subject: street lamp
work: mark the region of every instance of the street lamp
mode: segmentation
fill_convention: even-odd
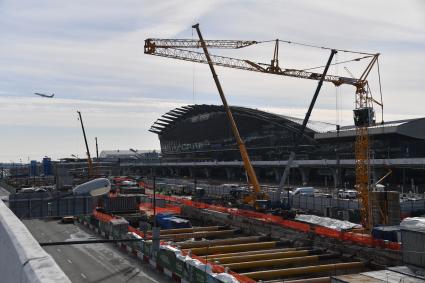
[[[156,212],[156,177],[155,170],[152,171],[153,185],[153,211],[154,221],[154,225],[155,229],[157,227]],[[132,148],[128,149],[134,153],[135,153],[135,157],[140,160],[144,160],[138,152],[138,151]]]

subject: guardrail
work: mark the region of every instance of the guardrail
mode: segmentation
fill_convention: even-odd
[[[24,225],[6,206],[1,200],[0,202],[0,268],[1,282],[34,282],[52,283],[57,282],[72,283],[69,279],[63,272],[50,255],[45,252]]]

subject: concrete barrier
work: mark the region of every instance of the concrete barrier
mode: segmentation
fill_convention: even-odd
[[[1,200],[0,202],[0,268],[1,282],[18,282],[23,283],[30,282],[34,283],[39,282],[47,283],[59,282],[72,283],[49,254],[44,251],[25,226]]]

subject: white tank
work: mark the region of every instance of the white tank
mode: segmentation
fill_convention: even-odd
[[[110,189],[111,189],[111,185],[109,180],[105,178],[98,178],[96,179],[95,179],[77,186],[73,189],[73,194],[76,195],[85,195],[98,196],[103,195],[109,193]]]

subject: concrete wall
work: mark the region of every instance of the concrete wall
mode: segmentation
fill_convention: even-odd
[[[0,281],[9,283],[18,282],[41,282],[45,283],[56,282],[71,282],[49,254],[45,252],[24,225],[6,206],[1,200],[0,203]]]

